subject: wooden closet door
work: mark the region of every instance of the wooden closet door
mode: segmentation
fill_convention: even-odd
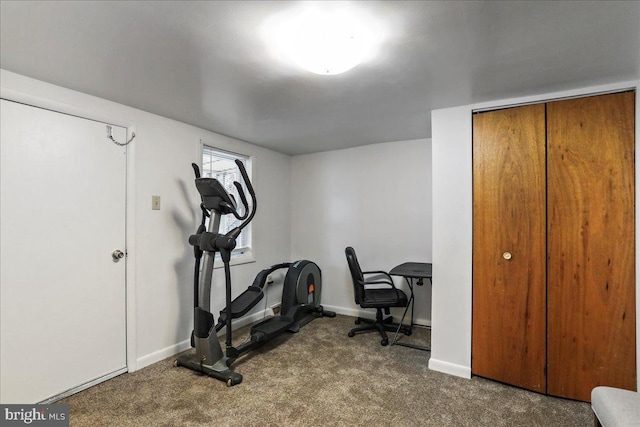
[[[546,312],[545,290],[546,270],[546,225],[545,210],[546,188],[545,165],[545,105],[539,104],[475,114],[473,119],[473,275],[472,360],[472,373],[539,392],[546,392],[545,356]]]
[[[592,387],[604,385],[636,390],[635,302],[634,123],[634,93],[629,92],[547,103],[548,170],[548,394],[589,402]]]

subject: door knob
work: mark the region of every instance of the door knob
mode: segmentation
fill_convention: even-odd
[[[114,250],[112,253],[112,257],[114,261],[115,262],[116,262],[123,258],[125,255],[122,251],[118,250]]]
[[[512,254],[510,252],[506,251],[502,254],[502,255],[505,260],[510,260],[512,258]]]

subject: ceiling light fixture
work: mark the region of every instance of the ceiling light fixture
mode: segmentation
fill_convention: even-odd
[[[300,67],[320,75],[336,75],[347,71],[373,56],[374,47],[378,44],[380,36],[374,37],[372,31],[368,30],[371,23],[363,12],[356,13],[354,8],[342,2],[303,2],[301,7],[295,8],[271,17],[265,22],[262,28],[263,36],[271,48],[273,53],[283,61]]]
[[[299,21],[292,35],[289,55],[296,64],[314,73],[322,75],[334,75],[348,71],[360,63],[368,48],[366,33],[355,20],[344,13],[331,13],[314,11],[306,14]]]

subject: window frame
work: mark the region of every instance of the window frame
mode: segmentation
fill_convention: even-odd
[[[252,181],[252,176],[254,161],[254,156],[244,153],[221,148],[205,141],[201,140],[199,146],[199,151],[198,162],[203,177],[205,173],[204,166],[204,156],[207,151],[220,154],[220,157],[227,157],[230,159],[240,158],[243,162],[249,178]],[[253,228],[254,220],[241,231],[245,236],[246,244],[233,250],[231,256],[230,265],[237,265],[255,262],[255,249],[253,239]],[[216,257],[214,265],[214,269],[223,268],[220,253],[216,253]],[[250,204],[250,196],[246,190],[247,189],[241,178],[239,181],[242,185]],[[241,200],[236,201],[242,206]]]

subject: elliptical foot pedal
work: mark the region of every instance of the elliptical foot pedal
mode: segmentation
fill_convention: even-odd
[[[262,322],[253,326],[250,331],[251,341],[258,343],[269,340],[280,334],[286,330],[292,325],[293,321],[291,318],[284,316],[279,316],[275,317],[269,318]]]

